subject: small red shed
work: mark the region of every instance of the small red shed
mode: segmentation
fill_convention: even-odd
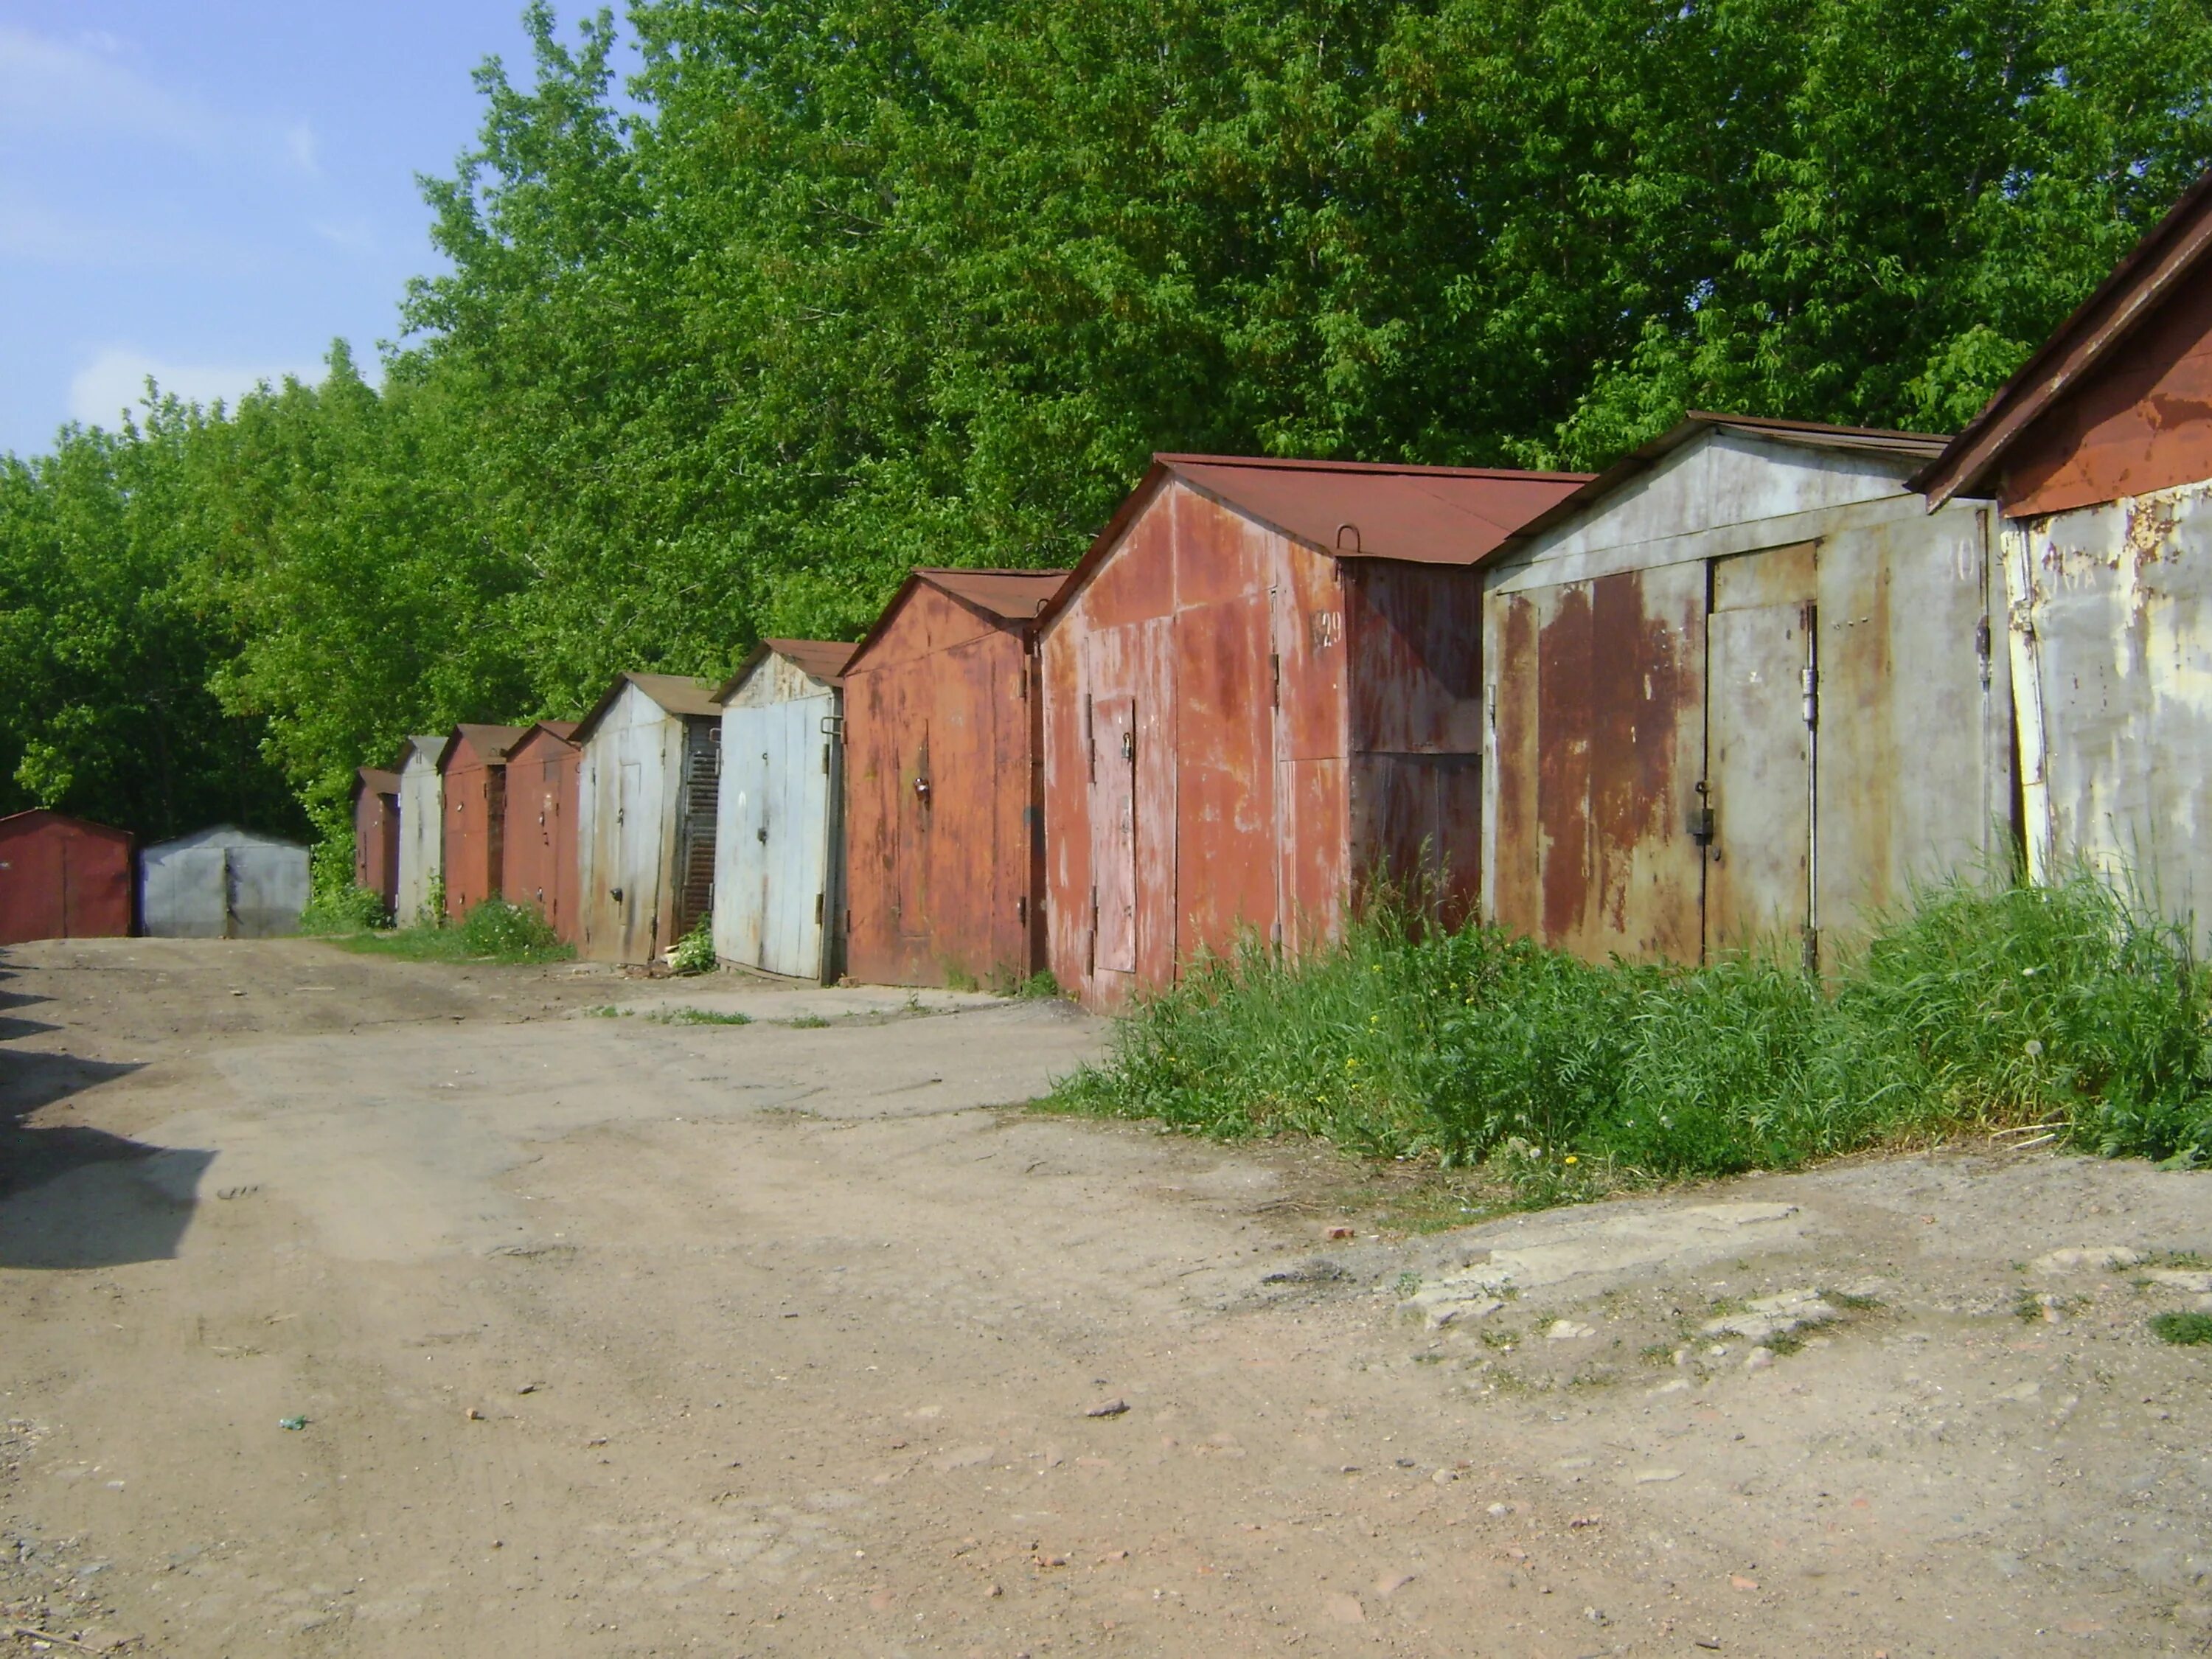
[[[916,568],[855,651],[845,672],[848,973],[857,980],[925,985],[1028,976],[1042,966],[1044,834],[1042,808],[1042,714],[1034,651],[1039,617],[1067,572]]]
[[[386,915],[390,915],[397,896],[399,843],[398,774],[389,770],[364,767],[358,769],[354,792],[354,881],[357,887],[374,892],[381,899]]]
[[[1199,951],[1225,952],[1247,932],[1291,950],[1337,933],[1355,884],[1378,870],[1408,881],[1427,866],[1447,872],[1446,904],[1465,915],[1478,891],[1482,730],[1480,557],[1584,481],[1583,475],[1162,454],[1093,544],[1054,604],[1043,630],[1045,803],[1049,839],[1050,966],[1061,985],[1097,1007],[1167,983]]]
[[[459,921],[479,903],[501,895],[506,762],[508,750],[527,728],[465,723],[454,728],[441,750],[438,764],[444,814],[444,874],[446,911],[448,920]]]
[[[542,720],[526,730],[507,753],[501,890],[510,903],[537,908],[561,940],[577,943],[578,851],[575,821],[580,750],[571,740],[576,722]]]
[[[40,808],[0,817],[0,945],[45,939],[129,936],[134,928],[133,837],[127,832]]]

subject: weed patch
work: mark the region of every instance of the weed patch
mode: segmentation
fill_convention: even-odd
[[[712,939],[711,917],[703,917],[673,947],[670,957],[672,971],[679,975],[690,975],[714,971],[720,965]]]
[[[2212,1314],[2186,1311],[2165,1313],[2154,1316],[2150,1322],[2151,1329],[2162,1341],[2179,1346],[2200,1346],[2212,1344]]]
[[[364,932],[337,938],[332,941],[348,949],[418,961],[523,963],[559,961],[574,957],[574,947],[559,939],[538,910],[495,899],[477,905],[458,927],[422,925],[386,932]]]
[[[786,1023],[789,1028],[801,1030],[825,1029],[833,1023],[828,1017],[814,1014],[807,1014],[795,1017]]]
[[[2212,1154],[2212,986],[2192,957],[2185,928],[2152,918],[2091,873],[2051,886],[1956,880],[1929,888],[1845,957],[1826,983],[1784,951],[1743,953],[1698,968],[1588,963],[1486,927],[1446,931],[1388,906],[1353,924],[1340,947],[1293,964],[1258,940],[1194,968],[1117,1024],[1107,1060],[1063,1081],[1049,1104],[1057,1110],[1147,1118],[1209,1137],[1309,1133],[1364,1156],[1479,1171],[1517,1207],[1577,1201],[1645,1182],[1789,1168],[1856,1151],[2029,1124],[2080,1150],[2195,1164]]]
[[[649,1023],[674,1025],[743,1026],[752,1023],[751,1017],[742,1012],[721,1012],[685,1006],[653,1012],[644,1017]]]

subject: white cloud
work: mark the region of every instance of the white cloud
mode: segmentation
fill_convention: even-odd
[[[17,27],[0,24],[0,130],[154,137],[203,153],[219,148],[229,123],[197,102],[173,95],[106,51],[110,42],[71,43],[42,36]]]
[[[310,384],[320,381],[325,371],[320,364],[282,363],[255,366],[167,362],[128,347],[116,346],[103,349],[70,380],[68,414],[76,421],[113,428],[127,409],[135,414],[143,396],[146,379],[151,375],[161,392],[204,404],[220,399],[232,406],[260,381],[278,386],[288,374]]]
[[[379,245],[374,227],[369,217],[362,216],[342,220],[315,221],[309,227],[315,235],[332,246],[346,252],[363,253],[374,252]]]
[[[285,134],[286,147],[294,164],[300,172],[310,177],[319,176],[316,136],[309,125],[301,122],[288,128]]]

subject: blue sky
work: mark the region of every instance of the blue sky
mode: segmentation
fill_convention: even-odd
[[[181,395],[233,398],[260,377],[315,376],[331,338],[343,336],[372,374],[376,343],[394,337],[405,279],[437,267],[415,175],[447,173],[475,134],[482,112],[470,73],[486,56],[500,55],[518,80],[530,73],[521,0],[0,0],[0,451],[42,452],[65,419],[112,426],[149,372]]]

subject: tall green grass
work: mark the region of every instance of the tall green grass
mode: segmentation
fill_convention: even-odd
[[[1926,889],[1821,980],[1781,952],[1750,952],[1695,969],[1587,963],[1482,927],[1447,933],[1387,906],[1353,925],[1340,948],[1292,966],[1257,944],[1202,965],[1118,1022],[1107,1060],[1065,1080],[1052,1102],[1062,1109],[1148,1117],[1217,1136],[1302,1132],[1370,1156],[1431,1157],[1447,1166],[1486,1164],[1523,1186],[1559,1185],[1563,1170],[1686,1177],[1793,1166],[1825,1157],[1967,1132],[2046,1126],[2058,1141],[2090,1151],[2195,1164],[2212,1157],[2212,981],[2194,960],[2185,928],[2161,922],[2086,871],[2053,887],[1956,880]]]

